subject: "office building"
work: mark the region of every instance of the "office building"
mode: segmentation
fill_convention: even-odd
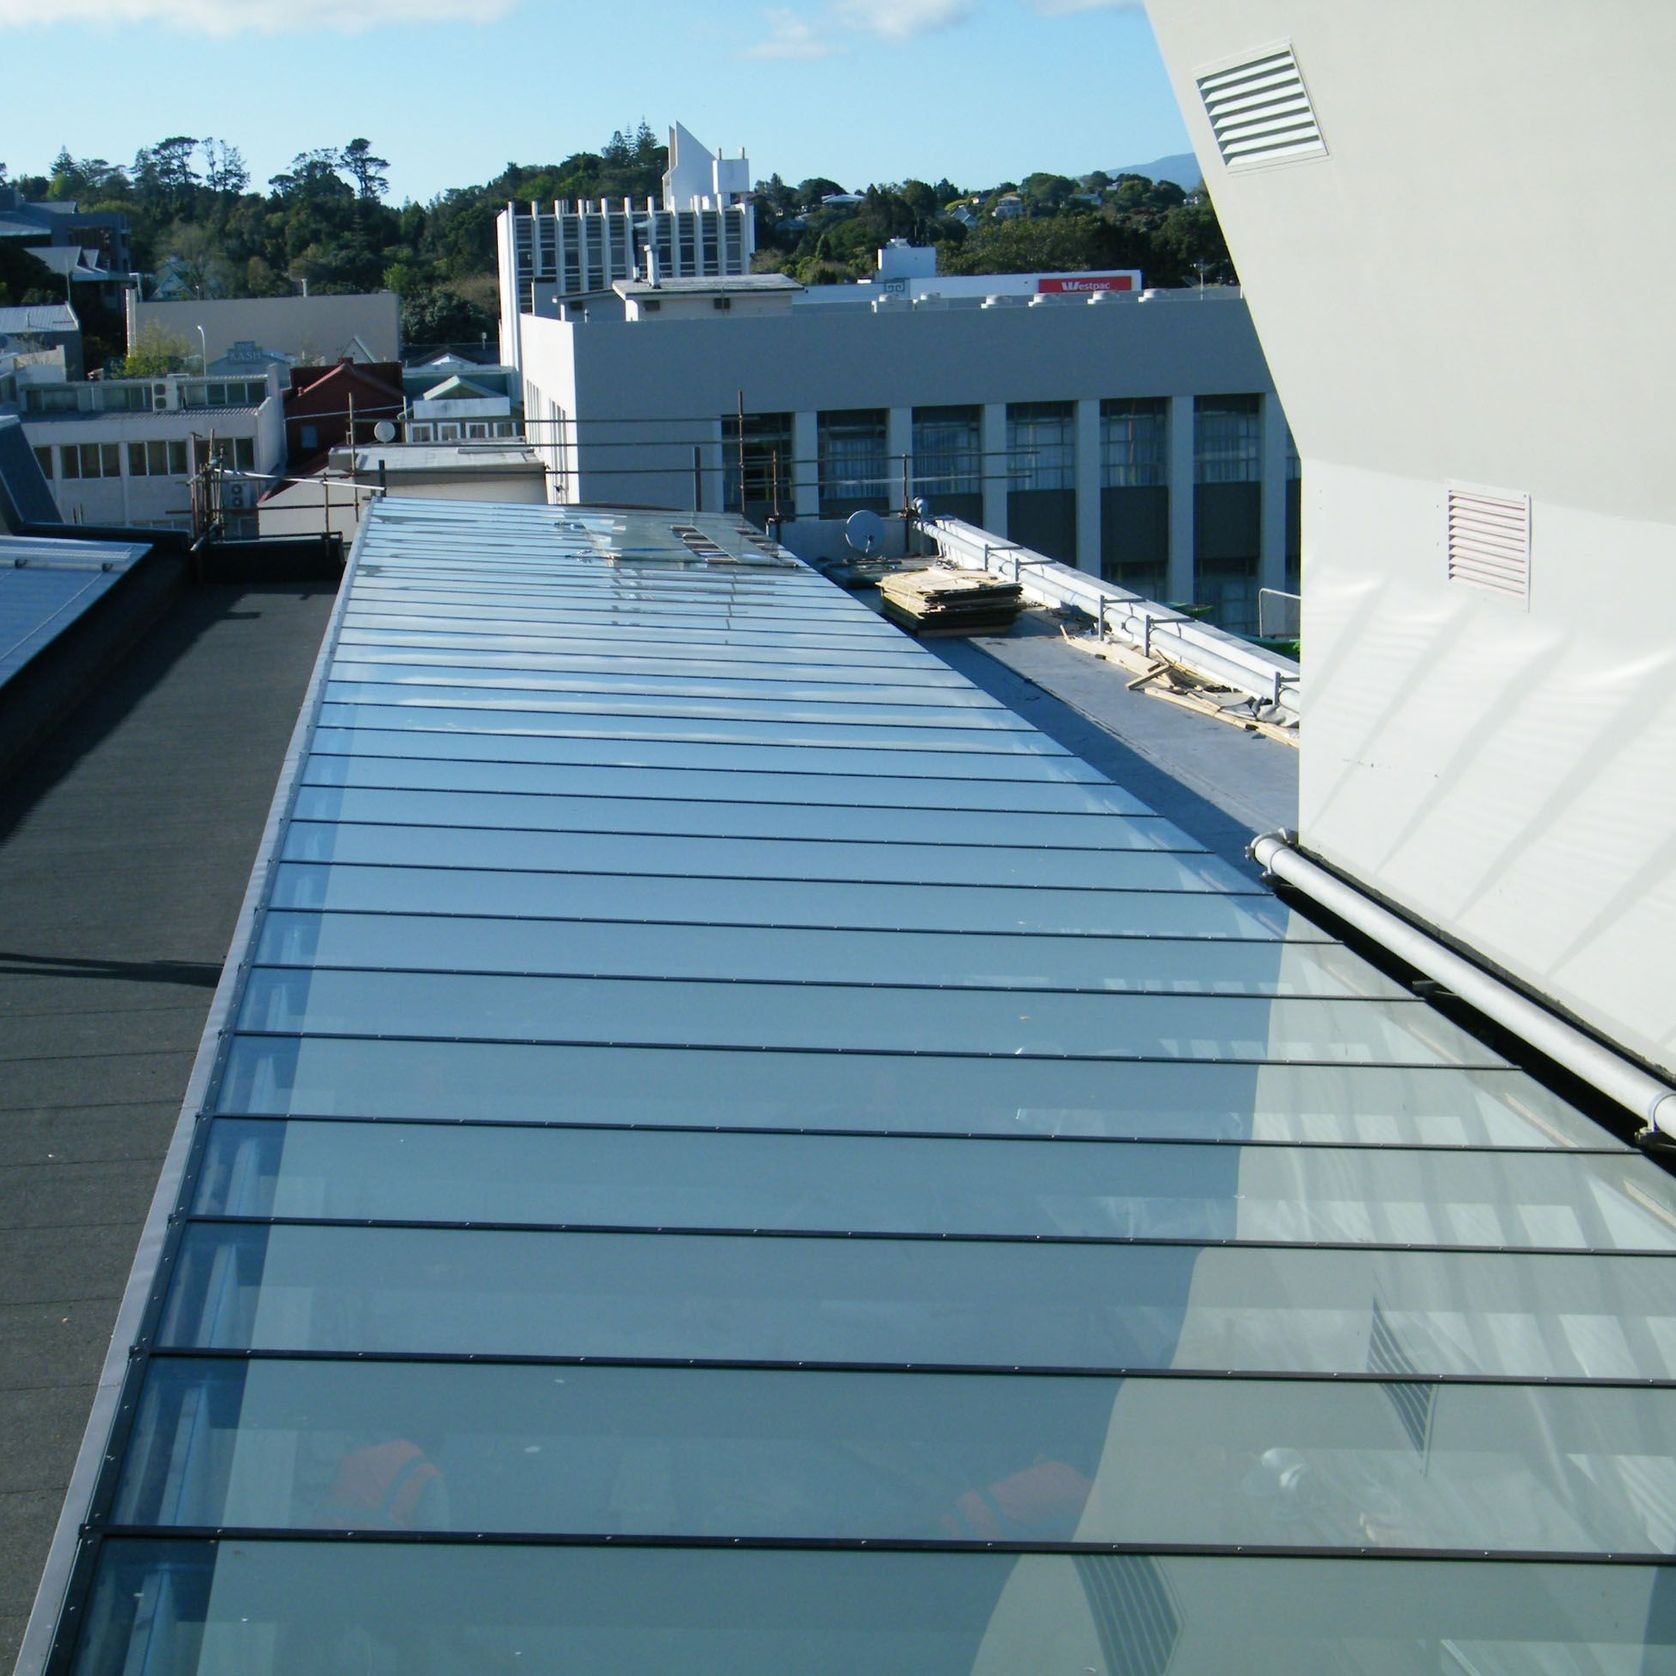
[[[654,264],[661,278],[697,278],[749,274],[756,244],[749,164],[743,152],[735,159],[712,153],[679,123],[671,129],[661,200],[636,205],[631,200],[521,205],[511,202],[496,220],[501,313],[501,361],[520,365],[520,317],[557,317],[571,299],[609,290],[613,282],[651,276]]]
[[[71,523],[188,528],[192,521],[191,478],[212,455],[225,467],[221,506],[235,527],[254,529],[253,510],[260,492],[286,463],[285,429],[278,369],[270,367],[260,376],[209,379],[173,373],[160,378],[23,384],[16,393],[25,434],[64,518]]]
[[[824,289],[857,296],[816,303],[779,275],[740,280],[625,282],[568,319],[523,318],[520,349],[528,437],[544,454],[557,501],[713,509],[742,507],[759,526],[778,511],[787,543],[803,557],[831,558],[844,550],[839,521],[855,510],[899,511],[906,496],[1147,595],[1211,606],[1223,627],[1257,629],[1259,589],[1295,590],[1299,535],[1297,458],[1243,299],[1220,289],[1086,295],[1035,292],[978,297],[879,298],[853,286]]]

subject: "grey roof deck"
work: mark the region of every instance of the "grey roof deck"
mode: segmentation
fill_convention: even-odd
[[[0,1670],[10,1668],[31,1605],[145,1212],[181,1098],[331,595],[287,588],[195,587],[55,737],[0,788]]]

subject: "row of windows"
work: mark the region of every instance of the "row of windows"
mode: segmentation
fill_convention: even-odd
[[[146,476],[185,476],[191,468],[188,444],[182,439],[126,443],[126,471],[123,467],[124,445],[113,443],[70,444],[35,447],[33,451],[44,475],[63,481]],[[255,450],[253,438],[222,439],[213,444],[216,456],[225,468],[247,472],[255,471]],[[58,470],[54,471],[55,452]]]
[[[410,422],[406,428],[406,440],[411,443],[441,443],[516,437],[520,433],[516,421],[508,420]]]
[[[33,388],[26,391],[26,411],[37,413],[68,412],[147,412],[167,409],[167,384],[147,382]],[[179,407],[186,409],[234,406],[259,406],[267,397],[267,384],[261,380],[216,381],[183,383],[180,387]]]
[[[824,500],[892,499],[899,490],[901,462],[888,456],[886,409],[826,411],[818,415],[819,492]],[[984,465],[980,406],[913,408],[911,445],[914,493],[934,496],[981,494]],[[1069,490],[1077,477],[1074,402],[1010,403],[1006,410],[1005,473],[1012,490]],[[1167,480],[1167,403],[1163,398],[1107,399],[1100,403],[1101,487],[1161,487]],[[1194,478],[1200,484],[1256,482],[1261,478],[1261,397],[1251,394],[1196,398],[1194,414]],[[748,501],[786,500],[793,462],[791,413],[745,414],[743,464]],[[738,509],[741,461],[739,420],[730,414],[722,420],[726,507]],[[1297,454],[1287,433],[1287,478],[1298,477]]]

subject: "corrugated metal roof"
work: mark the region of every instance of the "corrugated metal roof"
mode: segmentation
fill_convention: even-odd
[[[162,1267],[139,1275],[114,1366],[123,1396],[87,1530],[62,1667],[275,1673],[314,1669],[1171,1675],[1252,1672],[1617,1672],[1676,1645],[1661,1581],[1676,1535],[1676,1195],[1666,1174],[869,612],[731,519],[381,500],[367,514],[247,927],[209,1031],[158,1228]]]
[[[67,304],[55,303],[8,307],[0,307],[0,336],[45,332],[72,332],[80,330],[79,321]]]

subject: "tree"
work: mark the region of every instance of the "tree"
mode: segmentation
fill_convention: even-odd
[[[321,200],[346,199],[352,195],[351,189],[337,173],[342,159],[337,151],[329,147],[300,152],[294,157],[289,170],[269,178],[269,185],[279,199]]]
[[[137,152],[134,165],[133,180],[136,195],[144,204],[178,213],[190,212],[192,191],[199,178],[192,167],[191,158],[199,143],[195,137],[171,136]]]
[[[363,137],[351,140],[341,153],[340,162],[355,184],[358,196],[363,200],[380,200],[387,194],[389,187],[387,175],[383,172],[389,168],[389,161],[372,153],[369,141]]]
[[[224,195],[240,195],[249,187],[250,175],[239,149],[225,141],[207,137],[200,142],[206,159],[204,184],[211,192]]]
[[[122,364],[121,375],[128,378],[155,378],[179,370],[196,355],[185,339],[167,332],[157,322],[153,321],[143,326]]]
[[[159,250],[164,260],[171,261],[177,275],[196,298],[225,297],[231,288],[232,275],[222,251],[222,241],[203,223],[177,220],[159,244]]]

